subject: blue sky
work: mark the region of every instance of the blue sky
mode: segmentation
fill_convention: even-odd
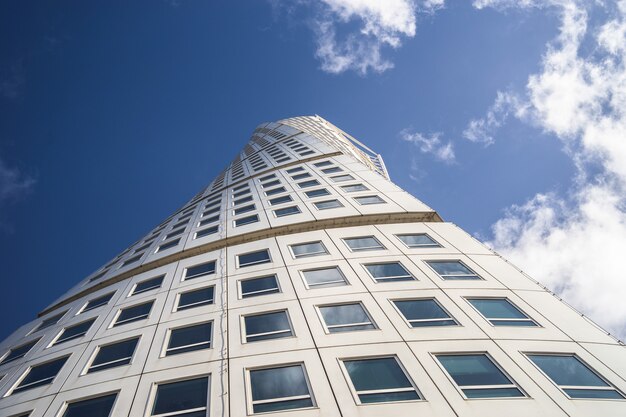
[[[243,146],[258,123],[299,115],[319,114],[383,154],[393,181],[474,235],[480,237],[614,333],[625,335],[626,310],[616,297],[626,294],[626,285],[619,280],[619,256],[626,248],[626,223],[624,209],[626,108],[624,57],[626,53],[626,4],[589,5],[583,2],[484,0],[469,2],[435,0],[211,1],[167,1],[101,2],[67,1],[61,9],[55,2],[8,1],[0,3],[0,247],[3,258],[3,288],[12,295],[0,305],[0,316],[14,319],[0,323],[0,339],[35,316],[46,304],[139,238],[208,183]]]

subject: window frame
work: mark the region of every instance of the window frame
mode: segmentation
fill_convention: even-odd
[[[339,266],[340,265],[334,265],[330,266],[313,268],[309,268],[298,271],[300,275],[307,290],[319,288],[328,288],[342,286],[347,285],[351,285],[349,281]],[[311,286],[306,279],[305,272],[314,271],[324,270],[326,269],[336,269],[339,273],[343,279],[342,281],[334,281],[328,282],[321,284],[315,284]],[[340,283],[343,282],[343,284]]]
[[[361,264],[366,272],[370,277],[376,284],[385,283],[403,282],[414,281],[419,281],[404,265],[401,261],[389,260],[391,261],[370,262]],[[367,267],[371,265],[382,265],[384,264],[399,264],[408,274],[411,279],[397,279],[405,277],[404,275],[391,276],[387,277],[380,278],[374,277]]]
[[[269,274],[267,275],[250,277],[237,280],[238,295],[238,299],[241,300],[258,296],[275,294],[278,293],[282,293],[282,289],[277,274]],[[250,296],[246,297],[243,291],[242,282],[254,280],[259,279],[268,278],[273,276],[276,283],[276,289],[279,291],[275,291],[269,289],[256,291],[245,294],[255,294]]]
[[[536,320],[531,317],[522,309],[514,303],[507,297],[497,297],[467,296],[469,297],[464,297],[465,301],[492,327],[505,327],[526,328],[541,327]],[[505,318],[487,318],[472,302],[472,300],[498,300],[507,302],[522,315],[526,317],[525,319]],[[533,323],[533,325],[525,326],[514,326],[503,324],[496,324],[493,322],[510,322],[512,321]]]
[[[195,412],[204,411],[207,416],[211,407],[211,396],[212,374],[208,373],[203,374],[183,377],[153,383],[149,396],[146,417],[174,417],[185,414]],[[205,406],[191,409],[181,410],[166,413],[154,414],[154,409],[157,397],[159,385],[166,385],[181,382],[189,381],[203,378],[207,379],[207,394],[206,392],[207,401]]]
[[[461,326],[457,319],[440,303],[435,296],[430,297],[406,298],[395,298],[389,299],[389,301],[398,314],[407,325],[410,329],[422,329],[432,327],[436,328],[452,326]],[[404,315],[400,309],[396,304],[397,301],[401,302],[412,301],[425,301],[427,300],[431,300],[435,302],[442,311],[448,315],[448,318],[434,319],[414,319],[410,320]],[[453,321],[455,324],[448,324],[433,326],[412,326],[411,322],[438,322],[440,321],[442,322],[447,321]]]
[[[323,187],[324,188],[320,188],[312,190],[305,191],[304,193],[308,199],[316,198],[330,195],[332,194],[327,188]],[[317,195],[309,195],[310,193],[314,193],[317,192],[322,192],[321,194]]]
[[[215,324],[213,319],[204,321],[191,323],[189,323],[176,327],[168,328],[167,331],[160,358],[171,356],[175,356],[179,354],[189,353],[214,348],[214,338]],[[176,353],[176,351],[187,348],[198,346],[205,345],[207,342],[199,342],[187,345],[172,348],[168,347],[171,342],[172,333],[177,330],[204,325],[209,324],[211,328],[210,335],[210,339],[208,340],[208,347],[196,349],[191,351]],[[175,351],[175,353],[170,353],[168,352]]]
[[[318,408],[317,402],[314,395],[306,367],[305,363],[301,361],[302,362],[295,362],[262,366],[245,368],[246,403],[247,413],[249,415],[255,415],[287,411],[306,410],[314,409]],[[252,396],[252,386],[251,371],[277,369],[291,367],[293,366],[301,366],[307,388],[309,394],[305,396],[305,395],[289,397],[281,397],[264,400],[259,400],[255,401]],[[254,407],[255,403],[270,403],[302,399],[306,399],[310,398],[312,405],[309,407],[285,409],[254,413]]]
[[[65,401],[59,411],[55,416],[61,417],[65,417],[68,410],[71,405],[74,404],[95,400],[113,395],[115,395],[111,408],[109,411],[108,417],[111,417],[117,403],[119,396],[119,391],[111,391],[109,392],[99,393],[95,395],[91,395],[86,397]],[[22,417],[21,413],[20,415],[14,417]],[[23,415],[28,416],[29,414]]]
[[[258,214],[253,214],[253,215],[241,217],[233,220],[233,227],[240,227],[260,222],[260,218],[259,218]],[[246,222],[240,224],[239,222],[243,221],[244,219],[245,221]]]
[[[82,314],[88,311],[94,310],[100,307],[107,305],[113,298],[116,292],[117,291],[113,291],[108,293],[107,293],[97,297],[95,297],[86,301],[76,314],[77,315]],[[106,297],[106,296],[110,296],[108,300],[103,304],[99,304],[95,306],[88,308],[89,303],[95,300],[97,300]]]
[[[350,333],[356,331],[368,331],[381,330],[377,324],[373,319],[370,313],[361,300],[356,301],[350,301],[334,303],[327,303],[316,305],[314,307],[324,330],[325,334],[329,335],[334,334]],[[323,317],[321,310],[321,308],[328,307],[334,307],[345,306],[347,305],[359,305],[369,320],[369,323],[364,322],[358,323],[350,323],[328,326]],[[330,328],[341,328],[358,326],[362,326],[364,325],[372,325],[374,328],[367,329],[344,331],[332,332]]]
[[[202,306],[211,305],[215,303],[215,285],[209,285],[204,287],[196,288],[191,290],[178,292],[176,295],[174,306],[174,312],[182,311]],[[185,294],[203,290],[207,289],[209,288],[213,288],[213,296],[208,303],[204,302],[198,302],[190,304],[183,306],[185,308],[180,309],[180,300],[182,295]]]
[[[162,274],[154,277],[145,279],[141,281],[136,282],[132,287],[130,292],[128,296],[134,296],[138,294],[142,294],[146,292],[161,288],[166,277],[166,274]],[[136,289],[138,285],[145,282],[154,281],[158,280],[159,278],[160,280],[158,286],[156,286],[148,287],[144,289],[137,292]]]
[[[426,401],[424,397],[413,380],[405,367],[396,354],[386,355],[382,355],[372,355],[352,357],[343,357],[338,359],[341,371],[348,384],[352,397],[357,405],[366,405],[389,404],[401,403],[420,402]],[[396,401],[386,401],[367,403],[362,402],[359,397],[359,393],[356,389],[344,362],[363,360],[385,359],[386,358],[393,358],[411,385],[413,390],[409,388],[399,389],[384,389],[361,391],[364,394],[371,394],[392,392],[405,392],[414,391],[418,397],[417,399]]]
[[[270,249],[266,247],[266,249],[259,250],[247,252],[235,255],[236,259],[236,269],[243,268],[258,265],[260,265],[266,263],[272,263],[273,261]],[[268,260],[266,262],[265,260],[261,261],[257,261],[243,265],[242,266],[240,262],[240,258],[242,255],[246,255],[254,253],[264,252],[265,251],[266,252],[268,256]]]
[[[366,236],[361,236],[345,237],[341,239],[350,252],[356,253],[360,252],[379,250],[388,250],[383,244],[376,236],[372,235],[368,235]],[[375,247],[353,248],[348,244],[348,240],[364,239],[369,237],[378,243],[379,247]]]
[[[109,328],[120,326],[126,324],[148,319],[150,316],[155,303],[155,299],[149,300],[151,301],[137,303],[126,307],[119,308],[114,317]],[[121,315],[122,311],[132,308],[140,306],[146,304],[151,304],[150,309],[147,314],[139,316],[119,322],[118,321],[119,316]]]
[[[137,335],[129,337],[100,345],[98,345],[94,351],[87,362],[87,363],[80,375],[85,375],[90,373],[94,373],[112,368],[96,369],[92,371],[93,364],[102,348],[120,343],[126,342],[132,340],[136,340],[135,347],[130,357],[126,357],[122,358],[96,365],[96,366],[100,367],[114,363],[123,361],[127,359],[129,360],[129,362],[118,366],[127,366],[132,365],[134,357],[142,337],[142,335]]]
[[[275,218],[279,218],[286,217],[292,215],[301,214],[302,212],[298,205],[292,205],[294,206],[290,206],[277,209],[273,210],[273,215],[274,213]],[[291,209],[295,209],[295,211],[284,213],[286,214],[280,214],[277,212],[284,211],[288,210]]]
[[[294,327],[287,307],[281,309],[271,310],[240,315],[240,324],[242,344],[254,343],[259,342],[277,340],[275,339],[296,338]],[[289,329],[255,334],[249,335],[247,330],[246,317],[253,317],[277,313],[281,312],[284,312],[286,316],[289,327]],[[288,336],[280,337],[262,340],[255,340],[249,341],[247,337],[251,336],[255,337],[274,334],[280,334],[282,333],[292,333]]]
[[[71,355],[71,354],[68,355],[60,356],[35,364],[30,364],[8,391],[5,397],[13,395],[18,388],[20,393],[32,389],[53,384],[58,375],[62,371]],[[63,360],[63,363],[55,375],[51,377],[46,377],[46,378],[31,382],[23,386],[20,385],[23,382],[33,369],[38,367],[53,363]],[[46,380],[50,381],[40,385],[34,385]]]
[[[20,359],[24,357],[34,349],[42,338],[41,336],[30,341],[23,343],[17,345],[17,346],[9,348],[0,358],[0,366],[7,364]],[[12,352],[19,349],[32,344],[32,346],[25,352],[19,356],[14,357],[7,361],[6,359],[10,356]]]
[[[482,276],[477,273],[464,262],[459,259],[431,259],[422,261],[438,276],[444,281],[474,281],[485,280]],[[431,263],[443,263],[447,262],[458,262],[474,274],[462,274],[464,275],[456,274],[452,275],[450,274],[442,275],[434,269],[431,265]],[[451,278],[444,278],[450,276],[450,277],[461,276],[465,276],[470,277],[474,276],[478,278],[461,278],[457,279]]]
[[[217,270],[217,260],[211,260],[213,261],[202,262],[191,265],[185,267],[181,281],[187,281],[199,278],[206,275],[216,274]],[[205,265],[210,263],[214,264],[212,272],[205,272],[197,273],[193,275],[187,275],[189,269],[200,266]]]
[[[321,201],[313,202],[313,204],[318,211],[334,209],[343,208],[345,207],[342,202],[338,199],[331,199],[329,200],[325,200]],[[324,207],[320,208],[318,204],[326,203],[330,203],[328,202],[336,202],[339,204],[338,205],[330,207]]]
[[[50,347],[67,342],[84,337],[91,329],[95,322],[98,317],[92,317],[79,322],[62,328],[57,334],[47,347]],[[71,328],[76,327],[89,322],[90,322],[89,327],[81,334],[74,335],[68,338],[61,340],[62,337],[66,330]]]
[[[328,255],[329,253],[327,249],[322,240],[312,241],[302,243],[288,244],[288,249],[293,259],[298,259],[317,256]],[[323,248],[325,252],[318,252],[302,255],[296,255],[293,250],[292,246],[301,246],[313,244],[314,243],[319,243]]]
[[[530,351],[528,352],[521,352],[522,354],[538,371],[570,400],[597,401],[626,401],[626,395],[606,378],[597,371],[579,356],[575,353],[551,352]],[[608,385],[606,387],[588,386],[564,385],[559,385],[530,358],[533,355],[551,356],[560,357],[567,356],[575,358],[577,360],[592,373],[605,383]],[[621,399],[613,398],[595,398],[571,397],[565,390],[567,389],[574,390],[578,389],[582,390],[605,391],[614,391],[623,397]]]
[[[521,386],[515,382],[515,381],[487,351],[463,351],[459,352],[450,352],[430,353],[436,363],[459,393],[465,400],[475,400],[479,401],[484,400],[492,400],[490,399],[501,400],[526,399],[531,398]],[[475,356],[477,355],[483,355],[498,369],[505,378],[509,380],[510,384],[496,384],[474,385],[466,385],[460,386],[457,383],[438,358],[440,356]],[[473,398],[469,397],[465,394],[464,389],[470,390],[489,389],[498,389],[501,388],[516,388],[521,394],[521,396],[513,397],[481,397]]]
[[[410,249],[433,248],[440,248],[444,247],[440,243],[427,233],[402,233],[393,235],[407,248]],[[404,236],[419,236],[421,235],[425,236],[435,243],[433,244],[429,244],[413,246],[410,246],[406,243],[399,237]]]
[[[387,203],[387,201],[375,193],[374,195],[370,195],[358,196],[352,197],[359,205],[364,206],[370,205],[385,204]],[[378,200],[375,202],[365,202],[360,201],[360,199],[364,199],[366,198],[375,198]]]

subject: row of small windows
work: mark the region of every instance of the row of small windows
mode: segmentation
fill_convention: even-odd
[[[426,400],[398,357],[394,355],[339,359],[339,364],[357,404],[361,405]],[[245,368],[246,389],[249,394],[247,407],[251,414],[312,408],[318,405],[304,363],[287,363],[258,368]],[[487,352],[468,353],[456,352],[433,355],[441,368],[455,385],[463,397],[468,399],[511,398],[528,397],[525,392]],[[526,358],[571,399],[603,399],[624,400],[624,395],[575,354],[563,353],[525,353]],[[209,408],[210,375],[171,382],[167,381],[155,384],[155,392],[149,405],[150,416],[179,416],[196,417],[207,416]],[[111,416],[117,393],[109,393],[98,397],[64,404],[63,417]],[[14,389],[13,393],[52,383],[69,357],[64,357],[30,368]],[[132,353],[136,346],[136,340],[119,342],[114,348],[106,351],[101,347],[91,366],[100,366],[109,363],[128,363],[132,358]],[[207,344],[206,340],[181,334],[180,341],[173,342],[198,346]]]

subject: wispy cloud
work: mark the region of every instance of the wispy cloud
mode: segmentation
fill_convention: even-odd
[[[408,129],[405,129],[400,132],[401,139],[412,144],[422,153],[431,155],[436,159],[445,163],[451,164],[455,162],[454,146],[451,141],[445,142],[441,139],[442,133],[438,132],[432,133],[427,135],[419,132],[412,132]]]
[[[626,337],[626,305],[622,299],[626,291],[626,282],[620,274],[623,269],[621,258],[626,248],[626,1],[611,3],[582,3],[574,1],[534,2],[514,2],[506,0],[483,0],[475,3],[476,7],[557,7],[561,18],[559,34],[548,46],[542,60],[540,72],[529,76],[524,98],[525,120],[562,141],[565,150],[575,163],[579,174],[566,195],[540,193],[525,203],[510,207],[502,218],[493,225],[493,238],[490,243],[494,248],[521,266],[535,278],[553,288],[569,302],[622,338]],[[475,137],[487,143],[511,110],[499,111],[498,97],[482,123],[478,123]],[[603,7],[605,21],[590,20],[587,7]],[[504,101],[508,109],[517,109],[520,103]]]
[[[9,203],[15,202],[31,192],[36,182],[35,178],[33,176],[25,174],[17,168],[8,166],[1,157],[0,159],[0,208]]]
[[[463,137],[473,142],[481,143],[487,146],[493,144],[494,140],[493,136],[498,128],[502,126],[506,121],[511,113],[520,118],[526,114],[527,109],[527,105],[514,94],[510,92],[504,92],[498,91],[494,102],[487,111],[485,117],[471,120],[466,128],[463,132]]]

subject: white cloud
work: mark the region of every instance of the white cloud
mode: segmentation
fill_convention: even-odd
[[[4,161],[0,157],[0,207],[6,203],[14,201],[22,197],[26,194],[31,191],[35,183],[35,179],[33,177],[23,174],[18,168],[11,168],[6,165]]]
[[[525,111],[521,117],[562,141],[565,150],[575,163],[578,175],[567,195],[539,194],[524,204],[511,207],[502,219],[492,225],[493,239],[489,244],[532,276],[556,291],[566,300],[619,337],[626,338],[626,305],[623,301],[626,283],[622,276],[621,258],[626,248],[626,0],[618,3],[581,3],[574,1],[558,1],[542,3],[485,0],[474,3],[476,7],[525,7],[556,6],[562,18],[558,37],[548,45],[542,60],[540,72],[529,76],[524,103],[520,102],[512,108],[524,107]],[[598,23],[589,19],[589,11],[584,7],[605,7],[606,21]],[[490,138],[504,119],[496,117],[491,124],[488,110],[485,125]]]
[[[444,143],[441,139],[441,132],[438,132],[427,135],[417,132],[411,133],[407,128],[399,133],[401,138],[401,139],[413,144],[421,153],[432,154],[436,159],[449,164],[455,162],[455,156],[453,144],[450,142]],[[412,162],[413,166],[416,163]]]
[[[473,142],[483,143],[487,146],[494,142],[493,136],[496,130],[505,123],[511,112],[517,117],[523,117],[526,113],[527,107],[514,93],[497,91],[496,99],[483,118],[471,120],[466,128],[462,133],[465,138]]]
[[[397,48],[401,45],[402,37],[414,37],[416,28],[416,7],[414,2],[410,0],[387,0],[383,2],[376,0],[322,0],[324,6],[314,26],[317,37],[317,47],[316,56],[320,59],[323,70],[332,73],[339,73],[349,70],[353,70],[361,74],[365,74],[370,70],[377,72],[382,72],[394,66],[390,61],[382,57],[381,50],[386,46]],[[337,27],[348,24],[355,21],[359,23],[359,31],[345,34],[342,39],[337,33]]]

